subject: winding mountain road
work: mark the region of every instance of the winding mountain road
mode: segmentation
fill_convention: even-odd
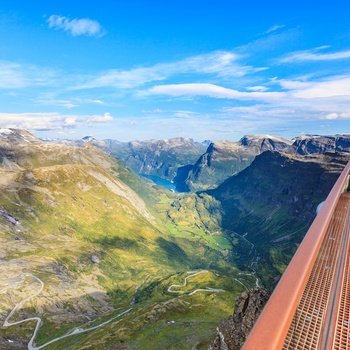
[[[259,279],[257,276],[255,268],[254,270],[254,265],[258,265],[257,264],[260,258],[259,255],[255,249],[255,245],[251,242],[245,238],[247,236],[248,232],[242,235],[240,235],[234,232],[234,234],[235,234],[242,239],[247,243],[251,245],[251,249],[254,253],[254,255],[251,262],[249,268],[254,272],[251,274],[244,274],[247,275],[252,275],[256,280],[256,284],[255,282],[257,288],[263,287],[261,282],[261,285],[260,286]],[[243,285],[240,281],[239,283],[240,283]]]
[[[14,322],[9,322],[9,320],[16,311],[21,307],[28,301],[41,293],[44,287],[44,282],[35,276],[29,273],[21,275],[22,281],[18,282],[19,283],[24,282],[25,277],[31,277],[38,281],[41,285],[38,291],[23,300],[15,306],[6,318],[3,325],[5,327],[11,326],[30,321],[36,321],[36,326],[32,336],[28,344],[28,350],[38,350],[43,348],[50,344],[62,339],[75,335],[91,331],[107,324],[129,312],[133,308],[130,308],[108,320],[95,326],[89,328],[83,329],[77,328],[65,335],[56,338],[42,345],[37,347],[33,345],[37,332],[42,322],[40,317],[33,317],[25,319],[20,321]],[[4,293],[4,292],[13,287],[9,286],[9,287],[2,289],[0,293]]]
[[[177,291],[172,290],[173,287],[177,287],[181,288],[186,286],[189,278],[196,276],[203,273],[207,273],[210,271],[205,270],[201,270],[201,271],[194,273],[191,275],[186,277],[183,284],[182,285],[174,284],[170,286],[169,287],[167,291],[170,293],[187,293],[184,291]],[[205,289],[197,289],[189,293],[188,294],[188,295],[192,295],[200,291],[207,292],[216,292],[216,293],[220,292],[224,292],[226,291],[222,289],[218,289],[210,288],[209,287]],[[191,271],[187,272],[190,273],[191,273]]]
[[[248,290],[248,288],[245,284],[238,279],[234,278],[232,279],[237,282],[243,286],[248,293],[249,288]]]
[[[42,349],[48,345],[63,339],[79,334],[88,332],[94,330],[103,326],[124,315],[132,310],[132,307],[124,311],[110,319],[95,326],[84,329],[76,328],[64,335],[53,339],[45,344],[38,346],[34,346],[33,344],[42,321],[40,317],[31,317],[15,322],[9,322],[10,319],[18,309],[31,299],[39,295],[43,290],[45,285],[43,281],[37,277],[29,273],[25,273],[20,276],[21,280],[1,290],[0,289],[0,294],[7,292],[8,289],[14,288],[14,286],[24,282],[26,277],[34,278],[40,284],[40,288],[36,292],[24,299],[15,306],[8,315],[5,320],[3,326],[8,327],[31,321],[35,321],[36,325],[32,336],[28,344],[28,350],[38,350]],[[186,277],[182,285],[174,284],[170,286],[167,290],[170,293],[180,293],[190,295],[192,295],[198,292],[212,292],[216,293],[225,292],[225,290],[212,288],[209,287],[196,289],[190,292],[186,291],[173,290],[174,287],[181,288],[187,286],[188,279],[203,273],[207,273],[210,271],[202,270],[197,272],[192,271],[187,272],[192,274]],[[148,275],[141,285],[150,277]]]

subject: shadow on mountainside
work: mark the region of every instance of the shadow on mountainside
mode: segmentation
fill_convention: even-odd
[[[282,274],[316,215],[316,207],[325,200],[340,174],[349,159],[349,153],[332,153],[318,154],[301,157],[267,151],[255,158],[251,165],[240,173],[228,179],[216,189],[205,192],[219,201],[222,209],[222,227],[229,233],[237,233],[252,245],[260,259],[256,270],[265,287],[272,291],[278,280],[278,276]]]

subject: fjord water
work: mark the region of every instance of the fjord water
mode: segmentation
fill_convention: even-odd
[[[174,183],[172,182],[157,176],[152,175],[142,174],[142,176],[153,181],[155,184],[163,187],[169,190],[174,192],[178,192]]]

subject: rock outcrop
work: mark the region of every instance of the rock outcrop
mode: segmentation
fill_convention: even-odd
[[[215,340],[207,350],[240,350],[263,309],[269,298],[269,295],[266,289],[262,288],[255,288],[241,294],[236,302],[233,315],[228,319],[221,321],[221,322],[217,329],[217,335]]]

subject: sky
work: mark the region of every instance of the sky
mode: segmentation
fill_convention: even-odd
[[[122,141],[189,137],[197,141],[238,140],[244,135],[269,134],[291,139],[304,134],[328,135],[350,133],[350,2],[341,0],[309,2],[305,1],[167,0],[106,0],[81,2],[61,0],[6,1],[0,0],[0,128],[16,128],[25,129],[42,138],[78,139],[88,135],[100,139],[113,139]]]

